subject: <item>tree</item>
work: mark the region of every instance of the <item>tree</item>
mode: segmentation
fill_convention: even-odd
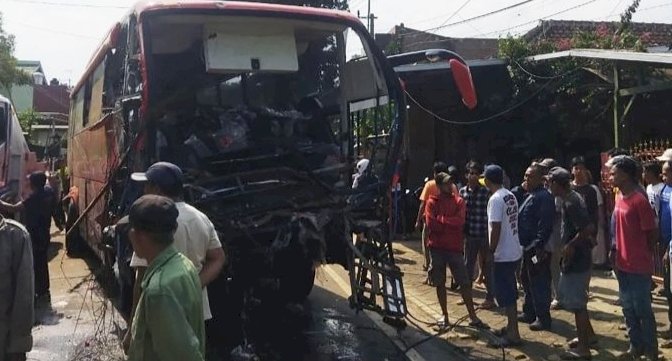
[[[38,115],[36,111],[32,110],[27,110],[22,112],[17,115],[22,131],[27,134],[26,141],[30,139],[32,131],[32,125],[37,124],[38,120]]]
[[[15,44],[15,40],[14,36],[5,32],[2,26],[2,15],[0,12],[0,90],[4,90],[8,92],[7,96],[11,99],[11,89],[13,85],[20,85],[29,84],[32,80],[30,75],[17,68],[17,60],[14,56]]]

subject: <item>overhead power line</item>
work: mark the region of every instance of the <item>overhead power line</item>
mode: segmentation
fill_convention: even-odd
[[[469,4],[471,0],[466,0],[465,2],[442,23],[439,25],[442,26],[446,24],[462,10],[465,6]]]
[[[530,3],[536,0],[525,0],[520,2],[492,11],[472,17],[463,20],[434,27],[422,30],[416,31],[411,31],[407,33],[401,34],[400,37],[410,36],[416,33],[425,32],[429,32],[438,30],[462,24],[466,23],[487,17],[510,10],[521,6]]]
[[[125,6],[111,5],[107,5],[84,3],[79,3],[59,2],[53,1],[31,0],[5,0],[9,1],[26,4],[31,4],[52,6],[69,7],[89,8],[112,9],[129,9],[130,7]]]
[[[57,34],[69,36],[79,38],[83,38],[95,40],[96,39],[100,39],[99,37],[95,37],[90,35],[79,34],[55,29],[51,28],[42,27],[17,21],[13,19],[3,19],[9,23],[13,23],[17,25],[37,30],[45,32],[52,34]]]
[[[515,29],[528,25],[537,23],[542,20],[555,16],[586,6],[600,0],[590,0],[585,2],[571,7],[539,18],[534,20],[519,24],[506,28],[486,33],[484,34],[487,35],[496,34]]]

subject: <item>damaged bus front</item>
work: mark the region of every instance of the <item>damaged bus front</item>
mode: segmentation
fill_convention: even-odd
[[[130,180],[130,173],[143,170],[155,161],[169,161],[181,166],[186,176],[185,199],[208,215],[220,234],[229,262],[223,278],[210,287],[212,308],[217,308],[217,292],[242,301],[240,314],[247,318],[265,300],[302,301],[311,290],[317,264],[339,263],[348,269],[353,290],[352,307],[372,309],[400,319],[406,314],[401,275],[391,253],[389,221],[389,192],[401,150],[402,130],[406,119],[404,97],[396,75],[357,18],[348,13],[322,9],[250,3],[192,1],[188,2],[156,2],[138,6],[109,33],[72,95],[69,160],[73,185],[79,189],[79,221],[75,230],[117,271],[123,286],[134,282],[128,264],[130,250],[122,232],[111,232],[114,220],[125,214],[142,189]],[[353,189],[354,166],[362,157],[370,161]],[[365,128],[374,133],[376,141],[363,142]]]

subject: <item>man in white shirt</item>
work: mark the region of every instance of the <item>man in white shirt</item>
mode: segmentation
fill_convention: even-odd
[[[522,344],[518,327],[517,302],[518,290],[517,292],[516,272],[523,254],[518,235],[518,202],[513,194],[503,187],[504,179],[504,173],[502,168],[496,165],[491,165],[485,168],[484,174],[486,186],[490,191],[492,195],[489,200],[487,210],[488,217],[490,250],[494,256],[493,280],[496,300],[499,307],[505,308],[508,322],[507,327],[499,332],[500,340],[490,345],[494,347],[514,347]]]
[[[172,163],[164,162],[157,162],[150,166],[145,173],[135,173],[131,175],[132,180],[144,183],[144,193],[164,196],[172,199],[176,204],[179,214],[177,220],[178,226],[174,236],[174,247],[192,261],[199,275],[203,292],[203,306],[204,320],[212,319],[206,286],[218,277],[225,263],[225,254],[214,226],[207,216],[195,208],[187,204],[182,200],[183,186],[183,175],[181,169]],[[147,267],[147,261],[139,257],[134,253],[131,260],[130,267],[137,269],[137,273],[134,291],[132,317],[140,296],[140,285]],[[129,342],[128,334],[123,343]]]

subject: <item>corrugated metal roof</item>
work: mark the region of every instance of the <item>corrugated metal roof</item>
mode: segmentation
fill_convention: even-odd
[[[42,66],[40,61],[22,60],[18,60],[17,63],[17,68],[18,68],[31,75],[36,72],[43,72],[42,70]]]
[[[610,60],[628,62],[638,62],[672,66],[672,53],[649,53],[625,51],[597,49],[573,49],[569,50],[532,56],[525,58],[530,61],[538,61],[547,60],[570,57],[596,59]]]

